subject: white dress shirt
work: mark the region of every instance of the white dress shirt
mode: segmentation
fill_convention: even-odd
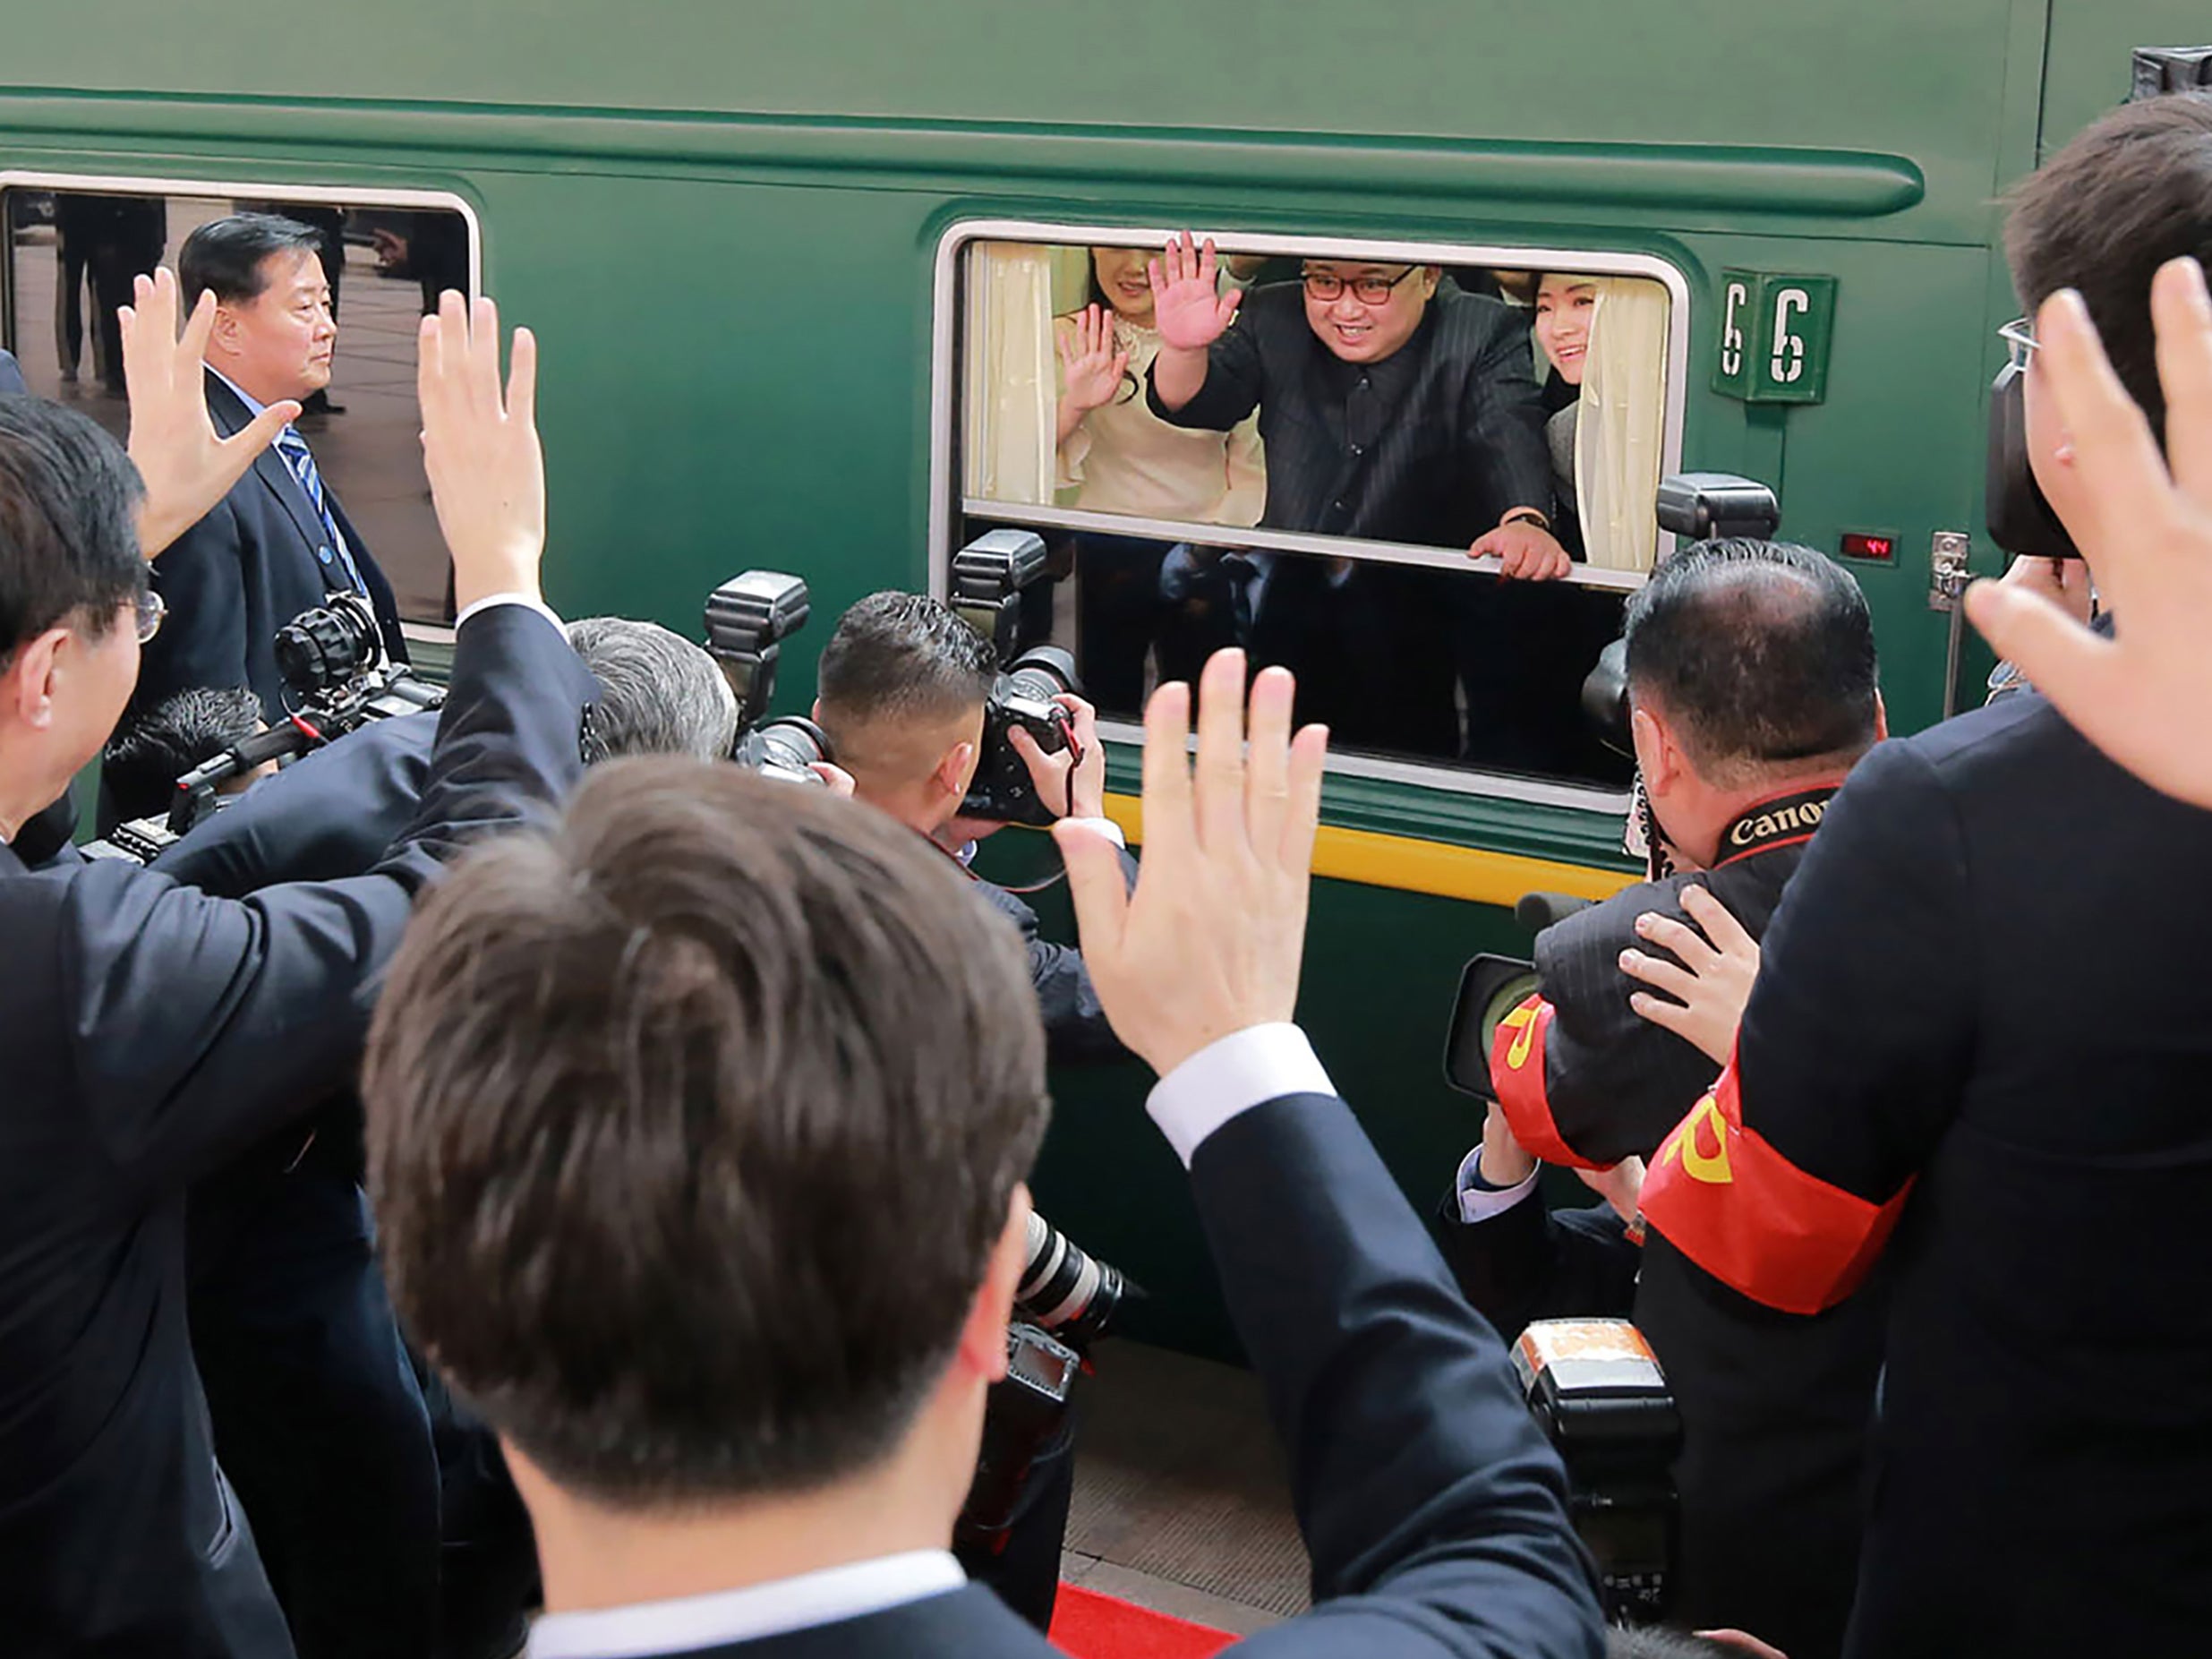
[[[532,1629],[527,1659],[630,1659],[729,1646],[860,1617],[959,1588],[967,1581],[956,1560],[945,1551],[920,1551],[843,1565],[736,1590],[591,1612],[547,1614]],[[1215,1131],[1251,1107],[1293,1093],[1336,1093],[1303,1033],[1294,1024],[1255,1026],[1221,1039],[1185,1061],[1154,1087],[1147,1108],[1187,1165],[1200,1144]]]

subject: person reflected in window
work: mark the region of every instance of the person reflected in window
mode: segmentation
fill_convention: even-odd
[[[1260,519],[1266,480],[1256,417],[1249,417],[1225,432],[1182,427],[1154,415],[1142,394],[1142,383],[1160,346],[1145,249],[1094,247],[1088,304],[1054,321],[1061,368],[1056,430],[1056,482],[1063,506],[1149,518],[1249,526]],[[1084,533],[1076,538],[1079,592],[1078,645],[1086,687],[1102,708],[1135,712],[1142,702],[1145,663],[1160,619],[1159,570],[1167,544],[1127,536]]]
[[[1298,283],[1264,284],[1246,293],[1217,293],[1215,254],[1184,232],[1149,269],[1162,345],[1148,377],[1148,403],[1165,421],[1225,432],[1256,413],[1270,465],[1262,526],[1457,549],[1498,558],[1504,582],[1462,579],[1426,568],[1362,563],[1343,575],[1326,560],[1279,560],[1263,603],[1326,615],[1364,597],[1387,619],[1390,650],[1287,664],[1300,674],[1302,717],[1325,721],[1346,741],[1493,765],[1516,764],[1505,718],[1521,663],[1548,629],[1513,588],[1567,575],[1572,560],[1551,532],[1552,483],[1527,328],[1503,302],[1465,293],[1436,266],[1356,259],[1306,259]],[[1326,654],[1330,629],[1292,630]],[[1469,717],[1463,738],[1457,704],[1463,688]]]

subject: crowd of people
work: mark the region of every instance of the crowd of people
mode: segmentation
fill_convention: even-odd
[[[1288,1455],[1314,1606],[1245,1645],[1280,1655],[2074,1654],[2096,1643],[2182,1651],[2212,1614],[2206,1342],[2191,1296],[2211,1157],[2199,1118],[2212,1029],[2188,955],[2207,922],[2190,866],[2212,839],[2212,96],[2175,94],[2117,111],[2063,150],[2013,197],[2006,244],[2022,300],[2028,465],[2090,583],[2033,569],[1972,592],[1969,610],[2033,688],[1911,738],[1888,740],[1867,604],[1837,565],[1786,543],[1715,541],[1677,552],[1628,604],[1626,668],[1651,879],[1540,936],[1537,990],[1498,1026],[1492,1113],[1430,1224],[1405,1200],[1295,1022],[1328,727],[1301,720],[1297,675],[1226,644],[1146,706],[1141,862],[1106,817],[1095,711],[1064,697],[1065,748],[1008,739],[1056,820],[1080,951],[969,868],[995,653],[944,603],[889,593],[853,606],[824,650],[814,714],[839,760],[809,789],[731,765],[739,705],[706,652],[652,624],[550,611],[534,338],[451,292],[421,329],[423,460],[455,575],[456,655],[442,709],[379,720],[267,777],[146,867],[84,857],[51,826],[73,776],[106,748],[119,811],[167,767],[287,716],[261,685],[255,610],[278,581],[381,615],[372,566],[291,424],[329,374],[329,300],[309,228],[253,213],[209,225],[117,315],[131,442],[39,398],[0,397],[0,921],[20,962],[0,995],[0,1622],[14,1652],[265,1659],[362,1655],[1043,1654],[1072,1467],[1066,1435],[1042,1449],[1010,1526],[961,1534],[1036,1237],[1026,1178],[1046,1128],[1046,1064],[1132,1053],[1158,1075],[1146,1110],[1185,1167],[1226,1302]],[[1285,385],[1341,398],[1418,333],[1331,307],[1439,306],[1431,354],[1489,349],[1426,269],[1308,268],[1299,297],[1231,299],[1187,237],[1153,269],[1142,406],[1223,466]],[[1663,1362],[1683,1420],[1677,1621],[1705,1635],[1607,1629],[1561,1459],[1528,1409],[1507,1344],[1530,1319],[1631,1314]],[[1539,578],[1555,564],[1542,445],[1487,472],[1495,552]],[[1066,331],[1063,360],[1106,408],[1129,370],[1098,312]],[[1545,350],[1573,360],[1573,282],[1538,287]],[[1275,446],[1261,515],[1328,475]],[[1547,1210],[1538,1160],[1582,1170],[1601,1202]],[[1102,305],[1142,309],[1127,264],[1098,262]],[[1313,359],[1317,305],[1344,349]]]

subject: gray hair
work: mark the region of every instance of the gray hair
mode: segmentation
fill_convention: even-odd
[[[656,624],[616,617],[582,619],[568,625],[567,638],[602,688],[593,720],[591,760],[648,754],[680,754],[711,761],[728,758],[738,736],[739,711],[736,697],[709,652]]]

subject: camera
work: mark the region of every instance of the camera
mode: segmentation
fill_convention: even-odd
[[[1047,574],[1047,552],[1041,538],[1028,530],[1000,529],[986,533],[964,546],[953,558],[950,607],[987,640],[1004,668],[986,697],[986,721],[978,770],[961,809],[964,817],[1041,827],[1055,822],[1070,803],[1043,803],[1025,764],[1008,740],[1013,728],[1025,729],[1046,754],[1063,752],[1073,742],[1072,717],[1055,699],[1061,694],[1080,694],[1081,685],[1072,654],[1047,644],[1022,649],[1022,593]]]
[[[1656,1355],[1632,1322],[1618,1319],[1533,1321],[1514,1344],[1513,1361],[1529,1407],[1560,1456],[1569,1475],[1569,1516],[1598,1567],[1603,1611],[1609,1621],[1647,1623],[1665,1616],[1679,1556],[1679,1508],[1670,1468],[1682,1443],[1682,1422]]]
[[[179,778],[168,815],[130,821],[82,849],[89,858],[124,859],[146,865],[225,803],[222,786],[273,759],[281,761],[335,740],[372,719],[436,710],[444,703],[444,689],[415,676],[407,667],[389,662],[378,619],[367,597],[350,593],[331,595],[329,604],[304,611],[278,630],[273,646],[278,670],[296,706],[286,720],[226,749]]]
[[[739,700],[739,734],[730,757],[737,765],[778,781],[821,786],[825,782],[812,766],[834,758],[827,735],[812,720],[796,715],[763,719],[773,700],[781,643],[802,629],[811,616],[808,589],[803,578],[780,572],[756,570],[743,572],[712,591],[705,609],[705,644]]]
[[[961,811],[969,817],[1037,826],[1048,825],[1069,808],[1070,802],[1045,803],[1027,766],[1010,740],[1016,727],[1028,731],[1041,750],[1048,754],[1067,750],[1074,742],[1071,715],[1055,699],[1061,693],[1080,693],[1072,656],[1063,648],[1042,645],[1021,654],[996,680],[986,698],[979,762]]]
[[[1009,1326],[1007,1375],[989,1388],[977,1470],[956,1525],[956,1541],[963,1546],[980,1546],[994,1553],[1003,1550],[1029,1470],[1065,1428],[1073,1386],[1083,1367],[1081,1358],[1073,1349],[1030,1324],[1017,1322]]]
[[[1015,1311],[1024,1319],[1055,1334],[1059,1339],[1080,1348],[1105,1332],[1124,1296],[1135,1288],[1117,1269],[1088,1254],[1033,1209],[1029,1215],[1025,1265],[1014,1294]]]

